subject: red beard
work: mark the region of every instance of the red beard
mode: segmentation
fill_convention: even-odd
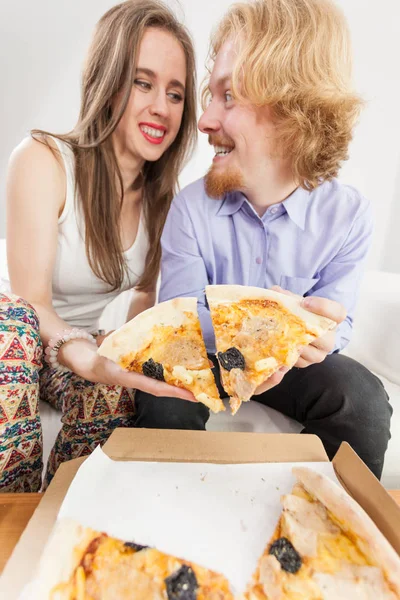
[[[215,199],[219,199],[225,194],[231,192],[238,191],[243,189],[243,181],[241,173],[239,171],[229,170],[218,172],[218,170],[212,165],[207,173],[205,177],[205,190],[208,196]]]

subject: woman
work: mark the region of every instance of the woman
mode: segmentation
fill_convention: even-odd
[[[0,358],[0,491],[37,491],[40,487],[42,463],[41,429],[37,406],[40,383],[40,397],[62,411],[62,428],[50,456],[46,478],[48,483],[61,462],[91,452],[97,444],[105,441],[115,427],[133,426],[135,389],[192,400],[191,394],[137,374],[125,372],[112,362],[97,355],[93,332],[104,307],[120,292],[132,288],[138,290],[129,310],[128,319],[154,304],[160,257],[160,236],[182,165],[192,149],[196,134],[195,63],[193,46],[189,35],[168,8],[156,0],[129,0],[110,9],[99,21],[84,69],[80,117],[72,132],[65,135],[54,135],[37,130],[13,152],[9,166],[7,250],[12,292],[17,296],[3,296],[0,306]],[[47,362],[40,370],[41,343],[46,350]]]

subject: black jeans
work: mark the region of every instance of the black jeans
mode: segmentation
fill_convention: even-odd
[[[384,456],[390,436],[390,421],[392,410],[388,396],[380,380],[358,362],[339,354],[331,354],[321,363],[302,369],[294,368],[289,371],[279,385],[261,395],[254,396],[253,400],[269,406],[305,425],[302,433],[316,434],[320,438],[330,459],[334,456],[342,441],[347,441],[376,476],[380,478],[383,468]],[[209,409],[200,403],[191,403],[180,399],[156,397],[137,390],[135,399],[136,413],[135,426],[148,428],[204,430],[209,416]],[[215,367],[214,372],[217,384],[222,397],[227,396],[220,385],[219,368],[214,358]]]

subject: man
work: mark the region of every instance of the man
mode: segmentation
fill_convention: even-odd
[[[214,64],[206,93],[210,100],[198,124],[216,150],[213,164],[205,178],[187,187],[174,199],[162,237],[163,254],[160,302],[177,296],[197,296],[204,337],[210,355],[215,354],[215,342],[204,290],[207,284],[242,284],[268,288],[277,284],[289,292],[305,295],[304,306],[311,311],[335,319],[337,328],[304,349],[294,369],[277,373],[258,389],[254,399],[278,410],[304,424],[304,432],[319,435],[331,459],[344,439],[349,442],[379,479],[390,434],[391,407],[381,382],[360,364],[338,353],[349,342],[358,288],[372,233],[370,205],[357,191],[335,179],[347,151],[361,102],[350,88],[349,36],[343,16],[329,0],[254,0],[248,4],[234,5],[220,24],[212,42]],[[191,429],[204,429],[209,415],[205,405],[136,393],[137,426]],[[219,368],[214,356],[216,380],[219,384]]]

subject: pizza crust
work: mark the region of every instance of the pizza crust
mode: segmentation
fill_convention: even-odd
[[[396,593],[400,596],[400,558],[393,548],[374,523],[360,505],[335,483],[322,475],[305,467],[293,467],[292,472],[308,493],[319,501],[337,520],[343,531],[350,533],[358,547],[371,562],[380,567],[384,573],[386,578]]]
[[[58,521],[46,546],[39,564],[38,573],[33,585],[31,596],[32,600],[43,600],[50,597],[50,593],[53,588],[61,583],[69,581],[73,575],[83,556],[86,549],[90,543],[99,534],[92,530],[84,527],[72,519],[63,519]],[[52,597],[57,600],[55,592]]]
[[[186,313],[190,313],[197,318],[197,298],[178,298],[160,303],[144,311],[112,333],[105,338],[98,350],[98,354],[117,362],[119,361],[120,357],[128,353],[133,353],[138,351],[144,346],[151,341],[152,337],[153,328],[158,325],[162,325],[175,327],[179,327],[184,324],[187,319]]]
[[[217,305],[238,302],[245,299],[268,299],[278,303],[287,310],[301,319],[306,324],[308,331],[317,337],[320,337],[328,331],[336,328],[337,323],[330,319],[314,313],[303,308],[301,304],[303,297],[298,295],[289,295],[280,293],[273,290],[249,286],[233,285],[217,285],[206,287],[206,294],[209,304]]]

